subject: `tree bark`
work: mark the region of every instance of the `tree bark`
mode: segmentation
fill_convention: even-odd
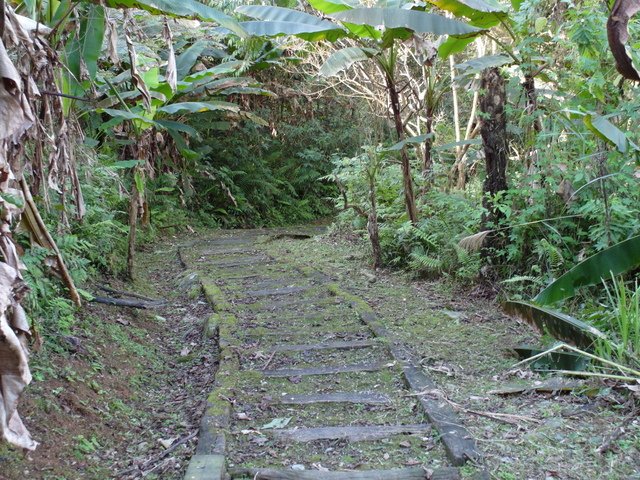
[[[127,275],[129,279],[134,280],[135,251],[139,203],[139,194],[134,181],[130,198],[129,213],[129,228],[128,243],[127,266]]]
[[[405,148],[403,147],[400,153],[401,157],[401,163],[403,179],[404,195],[405,203],[408,216],[412,224],[416,226],[418,217],[413,188],[413,181],[411,173],[411,167],[409,157]],[[387,74],[386,79],[387,88],[389,95],[398,142],[404,140],[404,127],[401,115],[401,111],[398,92],[394,80]]]
[[[431,179],[433,167],[432,151],[433,145],[433,137],[428,137],[424,143],[424,152],[422,173],[425,183],[422,194],[426,193],[426,189],[427,183],[431,183],[432,179]],[[433,105],[428,104],[426,107],[425,117],[426,115],[425,132],[427,134],[433,134],[433,124],[434,110]]]
[[[532,120],[527,137],[530,143],[529,148],[530,146],[526,161],[527,162],[526,166],[529,173],[534,173],[537,166],[538,158],[538,152],[535,144],[537,135],[542,131],[542,125],[540,119],[537,117]],[[524,81],[522,85],[525,93],[526,102],[525,113],[529,116],[533,117],[536,113],[538,108],[537,94],[535,86],[535,80],[531,72],[527,72],[524,77]]]
[[[484,194],[483,205],[487,211],[484,220],[485,225],[490,224],[494,227],[503,215],[495,206],[493,200],[499,192],[507,190],[506,170],[508,158],[507,154],[505,105],[506,101],[506,92],[504,80],[497,67],[483,71],[481,89],[483,93],[480,99],[480,107],[482,121],[481,132],[485,156],[486,170],[486,175],[483,188]]]
[[[369,190],[370,210],[368,217],[367,227],[370,239],[374,261],[373,269],[376,270],[382,266],[382,250],[379,237],[379,230],[377,220],[377,205],[376,194],[375,175],[371,174],[369,176]]]

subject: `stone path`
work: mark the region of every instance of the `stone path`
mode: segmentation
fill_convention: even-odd
[[[389,342],[383,324],[368,304],[331,280],[331,272],[297,269],[285,258],[271,258],[264,250],[264,242],[286,233],[282,229],[227,232],[186,245],[179,251],[186,270],[198,274],[204,292],[216,313],[205,321],[204,331],[220,349],[220,366],[201,426],[197,451],[190,464],[185,479],[356,479],[369,480],[460,479],[458,468],[467,461],[481,461],[474,442],[455,413],[436,394],[436,387],[403,346]]]

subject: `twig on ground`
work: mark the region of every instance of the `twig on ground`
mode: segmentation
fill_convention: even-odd
[[[438,390],[431,389],[406,395],[407,396],[426,396],[428,395],[435,396],[442,399],[454,408],[465,413],[485,417],[497,421],[513,425],[520,426],[520,422],[527,422],[539,424],[543,422],[535,418],[521,415],[481,411],[469,409],[447,398],[444,393]]]
[[[148,460],[137,466],[134,466],[121,471],[116,474],[116,478],[120,478],[126,475],[136,472],[136,471],[143,472],[147,470],[153,465],[167,456],[174,451],[180,446],[192,439],[198,434],[198,430],[197,430],[177,441],[167,449],[152,457]]]
[[[626,428],[633,420],[637,418],[637,409],[634,407],[631,413],[625,417],[621,423],[611,434],[606,437],[600,447],[596,450],[599,454],[603,455],[608,452],[614,450],[614,443],[622,437],[627,432]]]
[[[99,285],[98,287],[99,289],[108,293],[139,299],[151,302],[160,302],[161,300],[148,297],[132,292],[122,291],[114,289],[105,285]]]
[[[271,355],[270,356],[267,361],[262,368],[263,370],[267,369],[267,368],[270,364],[274,357],[277,352],[278,351],[273,351]]]

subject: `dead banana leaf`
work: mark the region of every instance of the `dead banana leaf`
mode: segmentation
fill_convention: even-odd
[[[30,333],[25,313],[19,303],[27,290],[19,271],[22,266],[13,243],[10,237],[11,225],[20,216],[24,203],[21,193],[9,185],[16,178],[7,159],[8,148],[33,124],[33,116],[22,90],[22,79],[7,54],[3,39],[0,37],[0,211],[4,212],[0,222],[0,273],[0,438],[14,445],[31,450],[35,449],[37,444],[30,436],[21,420],[17,410],[18,401],[24,388],[32,380],[28,364],[27,339]],[[12,17],[5,25],[11,25]]]

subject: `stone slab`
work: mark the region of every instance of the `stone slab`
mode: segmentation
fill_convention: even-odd
[[[351,442],[370,441],[386,438],[397,435],[408,434],[429,434],[433,428],[430,424],[417,424],[413,425],[371,426],[341,426],[310,428],[299,428],[273,431],[273,436],[281,440],[286,440],[296,442],[308,442],[320,440],[331,440],[344,439]]]

